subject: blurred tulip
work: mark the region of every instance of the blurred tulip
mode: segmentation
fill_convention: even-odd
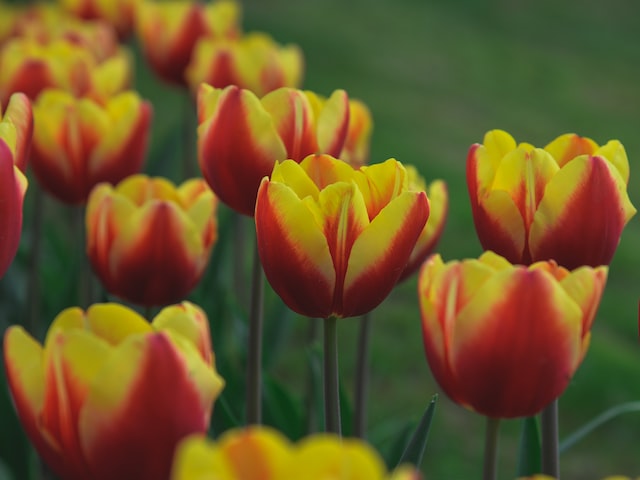
[[[269,427],[254,426],[243,429],[228,430],[215,442],[196,435],[186,438],[178,447],[172,471],[171,480],[192,480],[210,478],[229,480],[254,480],[258,479],[281,480],[299,479],[312,480],[384,480],[419,480],[422,476],[410,466],[403,466],[396,472],[388,473],[378,453],[367,444],[357,439],[344,439],[328,434],[316,434],[307,437],[296,444],[292,444],[283,435]]]
[[[7,4],[4,2],[0,2],[0,46],[8,39],[14,35],[15,26],[21,15],[22,11],[17,5]]]
[[[484,250],[492,250],[504,256],[511,262],[528,264],[536,261],[552,259],[569,269],[584,265],[595,266],[609,264],[618,245],[623,228],[636,211],[627,194],[629,167],[624,147],[615,139],[600,148],[591,140],[572,134],[561,136],[541,150],[525,143],[517,146],[513,138],[505,131],[495,130],[487,133],[483,145],[475,144],[470,149],[467,162],[467,181],[476,230]]]
[[[370,141],[373,129],[373,122],[371,112],[365,103],[356,99],[349,100],[349,125],[346,140],[342,151],[338,157],[356,168],[358,168],[369,163],[370,155]]]
[[[186,78],[192,90],[196,92],[202,82],[217,88],[222,88],[233,85],[250,90],[260,97],[281,87],[300,87],[302,80],[304,59],[300,48],[295,45],[280,46],[268,35],[261,33],[250,33],[238,39],[203,38],[197,43],[190,63],[186,71]]]
[[[4,116],[0,108],[0,257],[0,279],[4,276],[17,251],[21,236],[23,216],[23,204],[28,182],[23,172],[26,165],[33,127],[31,105],[26,96],[22,94],[13,94],[9,102]]]
[[[114,187],[108,184],[99,184],[90,194],[87,205],[86,225],[87,229],[87,252],[96,273],[109,292],[134,303],[147,306],[168,304],[183,299],[199,281],[208,262],[211,250],[217,237],[216,210],[217,200],[202,179],[188,180],[177,188],[167,180],[160,178],[150,178],[144,175],[134,175],[124,180]]]
[[[235,38],[239,33],[240,7],[237,2],[226,0],[215,1],[207,5],[198,2],[186,1],[171,1],[159,2],[142,0],[139,6],[136,21],[137,33],[145,56],[151,67],[158,76],[169,83],[186,86],[185,70],[191,60],[194,48],[198,40],[206,36],[213,38]]]
[[[448,212],[448,192],[446,184],[441,180],[434,181],[427,186],[426,183],[414,166],[410,165],[405,165],[408,177],[409,189],[417,191],[422,191],[426,192],[430,203],[430,210],[429,217],[405,267],[399,281],[405,280],[417,271],[426,259],[434,250],[442,235],[446,221]]]
[[[117,31],[120,38],[125,38],[131,33],[134,24],[136,9],[141,0],[59,0],[60,5],[67,11],[76,16],[83,19],[88,20],[98,19],[106,22],[111,25]]]
[[[137,93],[130,91],[114,96],[101,105],[90,99],[77,99],[67,92],[60,90],[45,90],[34,104],[34,114],[37,120],[34,133],[32,168],[40,184],[50,193],[63,202],[73,204],[85,202],[92,188],[100,182],[116,183],[141,170],[146,154],[151,118],[151,104],[141,100]]]
[[[493,252],[487,252],[477,259],[444,263],[438,254],[433,256],[422,266],[419,278],[419,299],[421,308],[424,344],[427,358],[434,376],[442,388],[454,402],[494,419],[535,415],[562,393],[585,355],[589,344],[591,328],[606,281],[607,267],[582,267],[570,272],[552,261],[536,263],[530,266],[513,265]]]
[[[20,326],[11,326],[4,335],[4,361],[10,391],[20,420],[29,438],[45,462],[57,475],[66,480],[157,480],[169,477],[174,450],[181,439],[188,435],[207,432],[213,404],[224,385],[212,362],[208,323],[202,311],[194,305],[185,303],[163,310],[151,324],[132,310],[117,304],[97,304],[84,311],[76,307],[61,311],[50,327],[43,347]]]
[[[394,159],[357,170],[342,161],[327,155],[310,155],[299,164],[291,160],[276,163],[271,178],[264,177],[258,192],[255,217],[258,249],[267,279],[276,292],[293,311],[311,317],[350,317],[367,313],[380,304],[396,283],[405,266],[429,215],[429,202],[425,192],[409,191],[405,168]]]
[[[198,155],[200,167],[205,178],[220,200],[236,211],[245,215],[253,216],[257,191],[263,177],[271,174],[275,161],[289,159],[299,162],[308,155],[319,152],[337,156],[343,147],[349,123],[348,95],[342,90],[337,90],[324,102],[313,93],[289,88],[275,90],[260,99],[251,91],[232,86],[219,90],[203,83],[198,94]]]

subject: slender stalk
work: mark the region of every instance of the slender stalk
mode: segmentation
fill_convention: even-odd
[[[543,410],[541,416],[541,437],[542,473],[560,479],[559,454],[559,441],[558,418],[558,400],[556,399]]]
[[[264,289],[263,272],[256,242],[252,275],[252,282],[251,305],[249,321],[248,348],[247,383],[247,403],[246,407],[247,419],[247,424],[260,424],[262,421],[262,347],[263,325],[263,303]]]
[[[354,404],[354,418],[353,433],[355,437],[364,438],[366,430],[367,410],[367,396],[369,377],[369,364],[370,326],[371,314],[367,313],[361,317],[357,348],[356,369]]]
[[[324,320],[324,391],[325,413],[325,431],[341,435],[341,428],[339,390],[338,355],[337,334],[337,317],[331,316]]]
[[[246,241],[245,243],[246,231],[243,215],[233,211],[233,216],[232,220],[234,233],[233,238],[233,276],[234,289],[236,294],[238,303],[243,306],[246,305],[247,297],[246,292],[245,263]]]
[[[498,447],[499,427],[500,419],[487,417],[486,431],[485,436],[485,447],[483,473],[483,480],[496,480],[497,476],[497,459]]]
[[[40,314],[40,287],[39,270],[42,248],[44,213],[44,194],[41,188],[34,182],[33,205],[33,215],[31,227],[31,234],[29,264],[28,268],[27,293],[26,299],[28,312],[25,316],[25,329],[33,335],[37,335],[40,332],[36,332]]]

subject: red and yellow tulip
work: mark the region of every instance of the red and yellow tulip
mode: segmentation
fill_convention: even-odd
[[[422,266],[419,277],[419,297],[426,355],[434,376],[444,391],[456,403],[490,417],[505,418],[535,415],[562,393],[585,355],[589,344],[591,328],[606,281],[608,267],[581,267],[570,272],[552,261],[535,263],[531,266],[513,265],[493,252],[487,252],[477,259],[444,263],[438,254],[433,256]]]
[[[221,0],[205,5],[199,2],[185,1],[171,1],[159,2],[144,0],[139,5],[136,20],[136,29],[145,56],[150,65],[158,76],[169,83],[186,86],[187,82],[185,72],[192,58],[196,43],[202,38],[206,37],[214,39],[223,38],[234,38],[239,34],[240,6],[236,1]]]
[[[356,168],[358,168],[369,163],[370,157],[370,143],[373,130],[373,121],[371,112],[365,103],[357,99],[350,99],[349,104],[349,123],[347,135],[343,149],[338,157]]]
[[[23,204],[28,182],[23,172],[26,166],[31,141],[33,124],[31,105],[28,99],[25,95],[18,93],[11,96],[6,110],[3,115],[0,107],[0,233],[0,279],[5,273],[17,251],[21,236],[23,216]]]
[[[280,46],[267,34],[255,32],[247,34],[238,39],[203,38],[196,44],[192,58],[186,72],[188,83],[193,91],[197,91],[202,82],[217,88],[222,88],[232,85],[253,91],[257,96],[261,97],[272,91],[282,87],[300,87],[302,80],[304,61],[300,48],[295,45]]]
[[[298,162],[310,154],[321,152],[337,156],[344,146],[349,124],[349,104],[346,92],[337,89],[325,102],[312,92],[286,88],[276,90],[259,99],[252,91],[232,86],[219,90],[203,83],[198,94],[198,158],[203,175],[220,200],[236,211],[253,217],[257,190],[263,177],[271,174],[276,160],[292,159]]]
[[[292,160],[276,163],[271,176],[263,179],[258,192],[255,215],[258,249],[267,279],[276,292],[292,310],[310,317],[350,317],[364,314],[380,304],[396,283],[405,266],[429,215],[429,203],[426,193],[409,190],[405,168],[394,159],[357,170],[346,163],[327,155],[310,155],[299,164]]]
[[[78,99],[63,90],[45,90],[34,104],[34,114],[37,119],[34,134],[32,167],[41,185],[50,193],[65,203],[85,203],[92,187],[102,182],[116,183],[140,171],[145,158],[150,128],[152,107],[148,102],[141,100],[137,93],[128,91],[109,98],[103,105],[87,98]]]
[[[526,144],[517,145],[514,139],[505,131],[495,130],[487,133],[483,144],[475,144],[470,149],[467,162],[467,181],[476,229],[483,248],[497,252],[512,262],[528,264],[535,261],[552,259],[569,269],[584,265],[596,266],[610,263],[619,242],[623,228],[636,212],[627,195],[629,167],[625,149],[619,141],[613,140],[600,147],[591,140],[571,134],[561,136],[542,149]]]
[[[20,326],[11,326],[4,335],[4,360],[8,383],[19,418],[29,438],[44,461],[57,475],[66,480],[146,480],[168,479],[175,447],[187,435],[207,432],[213,404],[225,384],[213,366],[207,318],[196,305],[184,303],[163,309],[151,324],[132,310],[117,304],[97,304],[84,311],[77,307],[66,309],[57,316],[49,329],[43,347]]]
[[[63,9],[80,18],[87,20],[101,20],[111,25],[118,33],[121,38],[128,36],[132,30],[134,25],[136,9],[141,0],[58,0]]]
[[[405,280],[417,271],[425,260],[435,249],[442,235],[447,218],[449,201],[447,186],[442,180],[437,180],[427,185],[425,181],[420,175],[417,169],[411,165],[404,165],[408,175],[409,188],[416,191],[422,191],[426,192],[430,203],[430,212],[429,217],[412,252],[408,262],[401,275],[399,281]]]
[[[179,445],[174,462],[171,480],[193,480],[213,477],[218,480],[289,480],[293,479],[322,480],[330,478],[336,480],[419,480],[422,476],[411,466],[403,466],[389,474],[377,452],[364,442],[356,439],[343,439],[331,434],[315,434],[293,444],[280,433],[268,427],[253,426],[243,429],[236,429],[226,432],[215,442],[196,435],[187,438]]]
[[[177,187],[164,178],[150,178],[144,175],[134,175],[124,180],[114,187],[107,183],[100,184],[92,191],[88,199],[86,220],[87,234],[87,252],[96,273],[108,291],[131,302],[147,306],[173,303],[182,299],[190,292],[200,279],[208,262],[211,250],[217,237],[216,209],[217,200],[202,178],[189,180]]]

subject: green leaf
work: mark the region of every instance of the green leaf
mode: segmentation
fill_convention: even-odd
[[[516,477],[527,477],[541,472],[541,446],[540,431],[537,417],[534,416],[523,419],[519,449],[517,469]]]
[[[292,440],[298,440],[304,436],[305,424],[300,399],[295,397],[278,382],[273,378],[264,374],[263,391],[263,409],[264,423],[273,427],[280,431]]]
[[[438,396],[436,393],[432,398],[411,438],[398,463],[398,466],[404,463],[409,463],[413,465],[417,468],[420,468],[424,455],[429,432],[437,401]]]

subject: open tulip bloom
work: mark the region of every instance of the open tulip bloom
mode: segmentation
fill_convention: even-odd
[[[346,92],[337,89],[327,100],[320,99],[315,93],[289,88],[278,89],[260,98],[250,91],[233,86],[217,89],[202,83],[198,93],[198,155],[200,167],[204,177],[221,201],[237,212],[250,216],[254,215],[256,194],[262,178],[271,174],[275,161],[289,159],[299,162],[312,153],[325,153],[336,156],[341,152],[345,142],[349,125],[349,101]]]
[[[4,335],[4,359],[8,383],[19,418],[31,441],[47,465],[64,480],[156,480],[168,478],[174,451],[179,441],[187,435],[207,432],[214,402],[225,384],[214,368],[207,317],[196,305],[185,303],[163,309],[151,324],[132,310],[116,304],[95,304],[85,312],[76,307],[63,310],[51,324],[43,347],[19,326],[11,326]]]
[[[470,149],[467,162],[467,181],[476,229],[483,249],[496,251],[512,262],[528,264],[535,261],[552,259],[566,268],[573,269],[583,265],[595,266],[609,264],[618,245],[623,228],[636,212],[627,195],[629,167],[624,147],[615,139],[600,147],[591,140],[572,134],[562,135],[542,149],[526,144],[517,145],[512,137],[504,131],[495,130],[487,133],[483,144],[475,144]]]
[[[591,328],[606,281],[608,267],[582,267],[570,272],[552,261],[535,263],[531,266],[513,265],[493,252],[487,252],[477,259],[444,263],[438,254],[433,256],[422,266],[419,278],[419,297],[426,355],[434,377],[452,400],[465,407],[492,418],[509,418],[535,415],[563,392],[585,355],[589,344]]]

